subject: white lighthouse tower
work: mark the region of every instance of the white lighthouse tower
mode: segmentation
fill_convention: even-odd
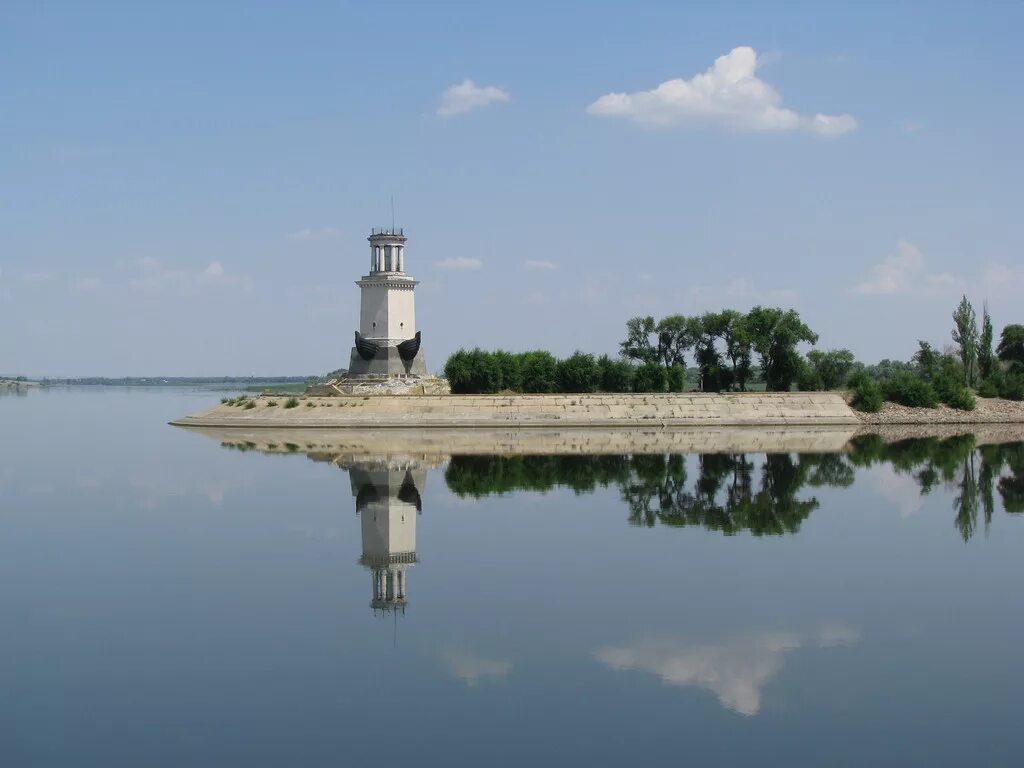
[[[426,377],[427,373],[424,357],[420,349],[421,333],[416,329],[414,291],[418,282],[405,272],[405,251],[406,237],[402,228],[372,229],[368,239],[370,246],[369,272],[356,282],[361,291],[360,323],[351,352],[348,379],[384,379],[394,377]]]

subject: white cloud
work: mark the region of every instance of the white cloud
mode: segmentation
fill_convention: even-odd
[[[901,517],[906,518],[911,516],[920,511],[924,504],[924,499],[918,482],[911,476],[898,473],[891,465],[885,464],[873,469],[869,476],[874,490],[897,509]]]
[[[231,287],[235,286],[250,287],[252,282],[249,278],[229,273],[219,260],[213,260],[203,268],[191,269],[144,270],[144,274],[130,280],[129,284],[133,289],[148,293],[155,293],[170,289],[192,292],[204,287]]]
[[[948,273],[927,273],[924,255],[920,249],[911,242],[902,239],[898,241],[896,252],[871,268],[871,278],[854,286],[852,292],[869,295],[926,294],[940,294],[953,293],[963,288],[963,280]]]
[[[443,118],[447,118],[464,113],[496,103],[506,102],[510,99],[507,92],[495,86],[479,86],[472,80],[467,78],[462,82],[448,87],[442,94],[440,103],[436,111],[437,115]]]
[[[441,661],[451,675],[463,681],[469,687],[474,687],[480,682],[490,681],[495,682],[504,680],[512,669],[512,663],[504,660],[489,659],[458,651],[448,650],[441,653]]]
[[[336,237],[340,234],[337,229],[330,227],[325,227],[321,228],[305,228],[289,233],[287,237],[292,240],[303,241],[322,241],[332,239]]]
[[[750,717],[761,712],[763,687],[781,670],[785,654],[803,646],[832,647],[853,643],[859,639],[859,632],[842,624],[825,624],[818,631],[802,637],[794,633],[760,633],[734,638],[718,644],[694,644],[672,639],[646,641],[624,647],[607,647],[596,651],[595,657],[611,669],[620,671],[635,670],[655,675],[668,685],[698,687],[713,693],[723,707]]]
[[[482,268],[482,263],[480,259],[469,257],[451,257],[442,260],[436,263],[436,268],[451,270],[476,270]]]
[[[553,262],[542,260],[526,260],[524,263],[524,267],[528,270],[556,270],[559,266]]]
[[[1000,262],[989,262],[985,267],[982,273],[981,284],[987,296],[1002,296],[1019,297],[1024,294],[1024,267],[1008,265]]]
[[[712,67],[688,80],[674,79],[662,83],[652,90],[629,93],[607,93],[586,107],[589,114],[605,117],[621,117],[645,126],[672,126],[702,124],[721,126],[734,131],[751,132],[774,132],[803,131],[827,138],[837,137],[856,129],[857,121],[850,114],[832,115],[821,114],[803,115],[782,106],[781,96],[774,87],[758,78],[755,74],[759,64],[757,52],[752,47],[741,46],[716,59]]]

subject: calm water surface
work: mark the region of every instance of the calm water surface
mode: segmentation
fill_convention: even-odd
[[[448,461],[341,460],[329,455],[274,455],[171,428],[164,422],[215,402],[219,394],[174,390],[77,389],[0,397],[0,681],[0,765],[402,765],[849,765],[1024,765],[1024,741],[1017,706],[1024,683],[1024,445],[974,446],[970,438],[886,445],[866,438],[845,454],[750,454],[669,456],[455,457]]]

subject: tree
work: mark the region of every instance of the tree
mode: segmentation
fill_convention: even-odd
[[[819,337],[801,320],[797,311],[757,306],[748,313],[746,320],[753,348],[759,355],[767,389],[771,391],[789,391],[797,375],[801,361],[795,349],[800,342],[816,343]]]
[[[952,333],[952,339],[959,347],[959,352],[965,375],[965,385],[974,386],[976,374],[978,356],[979,336],[975,312],[971,304],[964,295],[953,314],[954,326]]]
[[[1001,335],[999,344],[996,351],[999,359],[1009,364],[1012,369],[1024,369],[1024,325],[1012,324],[1004,327]]]
[[[559,391],[573,393],[588,393],[598,391],[601,385],[601,371],[593,355],[587,354],[577,351],[571,356],[557,363],[557,378]]]
[[[940,357],[939,353],[935,350],[929,342],[919,340],[919,349],[913,356],[913,360],[920,370],[921,376],[930,381],[934,376],[938,367]]]
[[[980,344],[978,352],[978,372],[982,381],[987,380],[991,377],[995,363],[995,356],[993,350],[993,338],[994,334],[991,319],[986,303],[983,304],[983,317]]]
[[[726,320],[721,313],[712,313],[708,312],[700,317],[691,318],[688,324],[690,328],[690,335],[694,342],[696,362],[699,370],[700,388],[704,391],[718,391],[728,384],[721,356],[716,346],[716,339],[723,334]]]
[[[751,343],[744,316],[735,310],[725,310],[720,313],[721,321],[721,334],[725,347],[725,354],[731,364],[731,378],[734,385],[738,385],[741,391],[746,391],[746,383],[749,379],[751,366]]]
[[[680,315],[670,315],[659,321],[656,327],[658,340],[657,345],[658,356],[667,369],[674,365],[679,365],[685,368],[685,354],[694,344],[690,319]]]
[[[816,378],[818,385],[825,390],[832,390],[837,389],[845,385],[855,362],[853,353],[847,349],[825,351],[813,350],[807,353],[808,362]]]
[[[657,328],[653,316],[631,318],[626,324],[627,337],[620,345],[621,355],[626,358],[636,360],[642,363],[655,362],[662,359],[658,348],[652,338],[656,333]]]

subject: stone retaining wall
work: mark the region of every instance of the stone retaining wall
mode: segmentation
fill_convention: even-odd
[[[171,423],[181,426],[268,428],[406,428],[639,427],[809,425],[858,425],[860,421],[841,395],[825,393],[684,393],[676,394],[498,395],[435,395],[388,397],[301,397],[299,407],[284,409],[285,397],[257,397],[253,408],[221,405]]]

